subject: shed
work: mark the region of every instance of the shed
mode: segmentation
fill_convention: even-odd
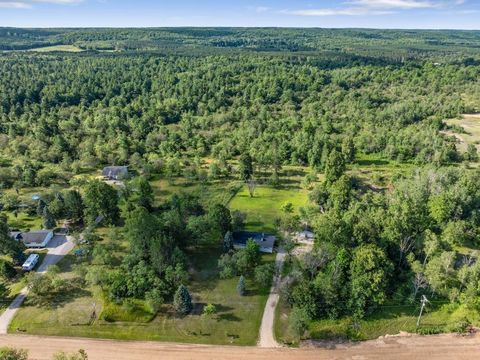
[[[273,250],[276,239],[276,237],[270,234],[243,231],[233,233],[234,241],[234,249],[240,249],[245,248],[248,240],[251,239],[255,241],[259,246],[261,252],[266,253],[273,253]]]

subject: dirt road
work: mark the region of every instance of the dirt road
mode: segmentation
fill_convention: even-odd
[[[281,270],[285,256],[285,252],[280,248],[276,256],[275,265],[275,275],[269,297],[267,300],[262,319],[258,345],[263,348],[276,348],[281,346],[276,341],[274,335],[274,328],[275,310],[279,300],[278,288],[280,284],[281,276]]]
[[[73,249],[74,245],[73,238],[63,235],[55,235],[53,239],[49,243],[47,247],[48,252],[38,269],[37,272],[41,274],[45,273],[47,271],[48,267],[57,263],[67,254]],[[0,315],[0,334],[6,334],[10,323],[28,294],[28,288],[26,287],[21,290],[20,294],[16,297],[3,314]]]
[[[258,360],[285,360],[289,359],[302,360],[421,360],[453,360],[480,359],[480,336],[461,337],[452,335],[445,335],[426,337],[395,337],[356,344],[331,346],[331,348],[313,348],[291,349],[286,348],[266,349],[255,347],[241,347],[186,345],[151,342],[124,342],[105,340],[95,340],[75,338],[41,337],[16,335],[5,335],[0,337],[0,347],[5,346],[28,349],[31,360],[51,360],[53,354],[59,351],[73,352],[82,349],[86,350],[90,360],[167,360],[171,359],[180,360],[243,360],[247,359]]]

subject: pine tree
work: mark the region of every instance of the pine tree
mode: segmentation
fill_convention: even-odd
[[[43,212],[43,225],[44,229],[52,229],[56,226],[56,222],[53,216],[50,212],[47,206],[45,206]]]
[[[193,307],[191,297],[188,290],[184,285],[180,285],[176,292],[174,296],[174,305],[175,309],[179,314],[186,315],[191,312]]]
[[[46,206],[46,204],[44,200],[40,199],[38,202],[36,211],[38,216],[43,216],[44,209]]]
[[[231,231],[227,231],[227,232],[224,237],[224,242],[223,244],[224,252],[227,253],[234,248],[234,240],[233,235]]]
[[[243,275],[242,275],[239,280],[238,284],[237,285],[237,290],[240,296],[244,296],[246,292],[246,290],[245,279]]]

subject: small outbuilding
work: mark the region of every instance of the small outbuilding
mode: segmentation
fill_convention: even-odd
[[[13,232],[9,235],[15,240],[20,241],[28,248],[45,248],[53,237],[54,235],[53,230],[34,230],[36,231],[22,232]]]
[[[313,242],[315,237],[314,233],[310,231],[306,230],[303,231],[298,233],[297,236],[298,240],[302,241]]]
[[[270,234],[250,232],[244,231],[240,231],[233,234],[234,240],[234,249],[240,249],[245,248],[248,240],[251,239],[255,241],[259,246],[261,252],[266,253],[273,253],[274,246],[276,239],[276,237]]]
[[[102,174],[103,177],[109,180],[122,180],[128,177],[128,166],[108,166],[103,169]]]

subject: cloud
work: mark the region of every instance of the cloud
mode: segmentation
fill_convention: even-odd
[[[313,9],[290,11],[285,11],[282,13],[299,16],[312,16],[310,17],[319,16],[336,16],[340,15],[351,16],[377,15],[384,15],[391,14],[393,11],[372,10],[356,7],[358,8],[336,8]]]
[[[433,8],[437,7],[441,4],[429,1],[419,0],[353,0],[348,3],[355,5],[367,8],[384,9],[410,9]]]
[[[0,1],[0,8],[6,8],[21,9],[30,8],[32,7],[27,4],[22,2]]]
[[[84,0],[26,0],[12,1],[0,0],[0,8],[26,9],[30,9],[34,7],[34,5],[42,3],[47,4],[53,4],[66,5],[78,3]]]
[[[258,13],[263,13],[269,11],[271,8],[264,6],[259,6],[255,8],[255,11]]]
[[[385,15],[392,14],[402,11],[420,9],[438,9],[459,6],[465,4],[467,0],[382,0],[347,0],[342,3],[343,6],[328,8],[317,8],[293,10],[283,10],[282,13],[297,16],[336,16],[340,15],[349,16]]]

